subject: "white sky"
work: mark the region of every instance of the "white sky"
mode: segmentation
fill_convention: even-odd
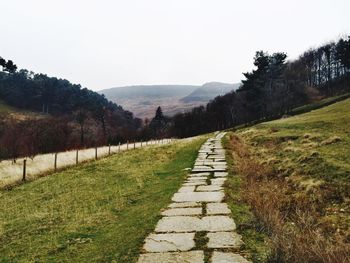
[[[242,72],[250,71],[253,67],[252,62],[256,50],[265,50],[271,52],[283,51],[288,53],[289,58],[295,58],[308,48],[350,33],[350,0],[204,0],[56,0],[0,0],[0,55],[6,59],[12,59],[19,67],[66,79],[94,90],[118,86],[138,84],[202,84],[209,81],[236,82],[242,80]]]

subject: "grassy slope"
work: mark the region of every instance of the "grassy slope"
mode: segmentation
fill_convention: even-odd
[[[326,98],[316,102],[304,105],[300,107],[295,108],[289,113],[292,115],[296,115],[308,112],[312,110],[318,109],[332,104],[346,99],[350,97],[350,93],[345,93],[347,94],[344,94],[336,96]]]
[[[139,252],[145,236],[152,231],[159,217],[159,211],[169,203],[172,195],[176,192],[183,180],[186,173],[183,169],[192,166],[200,146],[205,141],[203,137],[190,142],[184,142],[158,148],[147,148],[127,152],[94,162],[81,165],[18,187],[8,192],[0,192],[0,262],[134,262]]]
[[[243,200],[243,194],[242,184],[244,184],[244,179],[237,173],[235,161],[232,154],[233,150],[227,135],[223,141],[226,152],[226,158],[228,165],[228,171],[230,176],[225,185],[226,198],[234,219],[237,226],[237,231],[243,238],[244,244],[241,248],[240,254],[244,254],[254,262],[265,262],[269,254],[269,248],[266,243],[268,239],[267,235],[260,229],[262,229],[261,225],[250,209],[249,205]]]
[[[293,218],[298,225],[296,212],[289,209],[297,208],[306,212],[313,221],[309,227],[310,233],[317,229],[333,240],[328,243],[324,240],[320,243],[315,245],[319,251],[311,251],[313,244],[309,244],[305,235],[304,249],[298,240],[300,247],[283,248],[277,254],[283,251],[284,255],[277,255],[283,257],[304,253],[296,250],[310,249],[310,258],[303,258],[304,262],[319,260],[318,256],[340,255],[345,256],[341,252],[327,251],[332,249],[329,244],[350,236],[350,212],[349,208],[350,202],[350,183],[348,178],[350,171],[350,99],[348,99],[317,110],[293,117],[260,124],[249,128],[237,131],[238,138],[248,147],[252,155],[251,162],[245,167],[238,167],[243,171],[256,183],[254,191],[262,191],[254,196],[254,199],[269,195],[273,196],[275,191],[278,197],[274,206],[281,204],[280,210],[276,212],[276,217],[280,217],[285,223]],[[262,218],[268,218],[267,211],[261,211],[254,211]],[[258,174],[262,168],[268,175],[260,174],[254,178],[254,174]],[[264,226],[273,230],[274,226],[268,224]],[[270,188],[276,186],[276,190],[267,190],[270,183]],[[231,193],[238,192],[232,187]],[[318,244],[328,244],[323,247]],[[299,234],[291,234],[297,237]],[[250,249],[251,254],[255,250]],[[284,190],[279,191],[279,187]]]
[[[277,162],[284,160],[282,169],[286,169],[290,164],[292,169],[296,169],[300,174],[329,181],[343,181],[347,183],[350,170],[350,99],[346,100],[309,113],[289,118],[266,123],[258,125],[252,129],[241,133],[247,138],[258,145],[267,145],[272,141],[277,147],[273,150],[278,150],[274,156]]]

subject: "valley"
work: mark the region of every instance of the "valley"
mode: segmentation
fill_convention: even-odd
[[[193,107],[204,106],[211,100],[219,95],[223,95],[238,88],[241,84],[229,84],[217,82],[210,82],[201,86],[181,85],[146,85],[112,88],[99,91],[100,94],[104,94],[106,98],[120,105],[124,108],[134,113],[136,117],[143,119],[150,119],[154,117],[155,111],[158,106],[161,106],[165,115],[170,116],[180,113],[190,111]]]

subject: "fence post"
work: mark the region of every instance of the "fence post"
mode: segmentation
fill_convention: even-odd
[[[120,152],[120,147],[121,143],[119,142],[118,148],[118,152]]]
[[[112,154],[111,153],[111,145],[109,143],[109,146],[108,155]]]
[[[78,151],[79,151],[77,148],[76,155],[76,164],[80,163],[79,162],[79,156],[78,158],[79,154]]]
[[[27,160],[25,158],[23,161],[23,174],[22,181],[25,181],[26,179],[26,164]]]
[[[134,150],[136,148],[135,139],[134,141]]]
[[[127,139],[127,151],[129,147],[129,141]]]
[[[142,147],[143,139],[142,141],[141,139],[141,149]]]
[[[57,157],[58,153],[55,153],[54,160],[54,171],[58,170],[57,169]]]
[[[98,156],[97,151],[97,147],[95,147],[95,160],[97,160]]]

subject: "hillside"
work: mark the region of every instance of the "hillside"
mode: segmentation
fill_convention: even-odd
[[[184,97],[179,101],[186,102],[194,102],[196,101],[206,103],[212,99],[219,95],[223,95],[233,90],[237,90],[241,84],[240,83],[232,84],[223,83],[215,82],[209,82],[211,83],[207,83],[193,91],[193,92],[185,97]]]
[[[205,104],[217,96],[228,92],[238,86],[238,84],[228,84],[216,82],[211,82],[201,86],[187,85],[145,85],[121,87],[107,89],[99,91],[100,94],[104,94],[106,98],[120,105],[134,113],[138,117],[143,119],[153,117],[158,106],[162,107],[163,111],[166,115],[171,116],[177,113],[190,110],[194,107]]]
[[[349,262],[350,248],[346,241],[350,235],[350,225],[348,219],[350,215],[349,204],[350,183],[348,178],[350,171],[350,98],[323,108],[292,117],[264,123],[248,128],[238,130],[230,135],[230,139],[226,144],[232,154],[233,160],[232,173],[240,176],[230,179],[228,192],[231,202],[231,208],[237,217],[238,225],[248,225],[255,221],[263,225],[265,234],[269,235],[271,246],[267,256],[262,244],[261,234],[253,234],[254,227],[244,227],[241,232],[248,244],[247,249],[254,254],[256,258],[269,258],[273,261],[286,262],[317,262]],[[243,200],[246,204],[237,205],[237,200]]]
[[[349,236],[349,202],[350,184],[348,179],[350,158],[350,98],[308,113],[264,123],[235,131],[229,131],[224,141],[227,153],[229,177],[225,186],[225,198],[244,243],[241,253],[254,262],[302,262],[340,262],[346,262],[350,251],[346,241]],[[186,175],[185,168],[192,167],[200,146],[208,136],[202,136],[196,139],[183,140],[171,145],[132,150],[90,163],[86,163],[17,187],[9,191],[0,191],[0,239],[3,245],[0,249],[0,261],[9,261],[15,252],[18,262],[24,262],[31,258],[41,261],[100,261],[135,262],[140,252],[144,239],[153,229],[160,217],[158,212],[169,204],[171,197],[179,188]],[[26,250],[22,249],[29,241],[31,245]],[[196,242],[208,242],[198,238]]]
[[[44,74],[36,74],[24,69],[8,72],[0,70],[0,112],[3,116],[0,120],[0,159],[14,159],[24,156],[34,156],[40,153],[54,152],[121,142],[133,139],[137,136],[141,126],[141,120],[134,117],[132,113],[123,109],[120,105],[110,102],[102,95],[76,84],[72,84],[67,80],[48,76]]]

